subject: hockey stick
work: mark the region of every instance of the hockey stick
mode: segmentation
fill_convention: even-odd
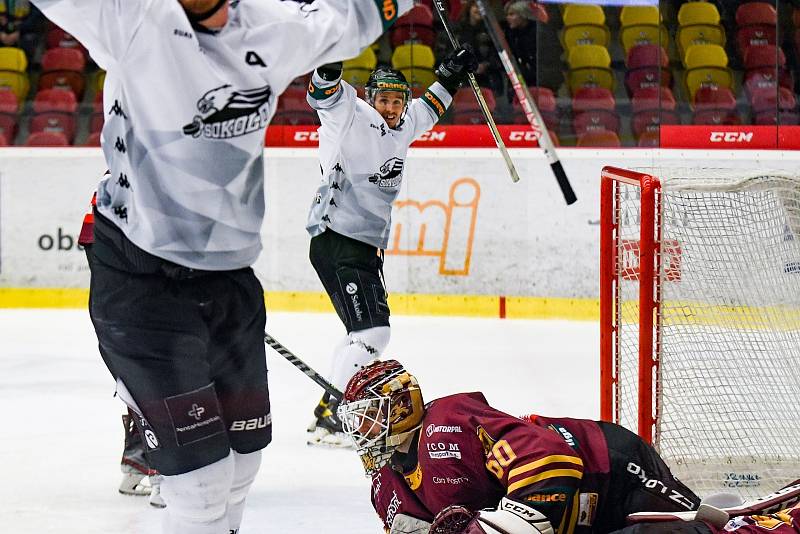
[[[497,146],[505,162],[513,182],[518,182],[520,178],[506,147],[500,135],[499,131],[489,108],[473,74],[468,72],[468,79]],[[433,0],[438,15],[454,49],[458,49],[460,45],[449,24],[446,8],[444,7],[443,0]]]
[[[329,394],[337,400],[341,400],[343,396],[342,392],[340,391],[322,376],[310,367],[272,336],[265,332],[264,337],[264,342],[281,355],[325,390]]]
[[[537,134],[540,147],[544,150],[547,159],[568,205],[573,204],[577,199],[568,178],[558,157],[548,131],[534,100],[529,91],[518,64],[516,60],[510,52],[510,48],[503,32],[494,14],[486,4],[486,0],[476,0],[476,2],[490,37],[493,42],[502,64],[531,127]],[[435,5],[442,0],[434,0]]]
[[[718,525],[723,524],[732,517],[755,515],[765,515],[776,512],[800,503],[800,479],[793,483],[769,495],[733,507],[720,509],[702,503],[697,511],[672,513],[668,512],[640,512],[627,515],[628,523],[638,523],[672,521],[679,520],[689,521],[702,519]]]

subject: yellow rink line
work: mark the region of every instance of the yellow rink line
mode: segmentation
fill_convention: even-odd
[[[393,294],[388,298],[392,314],[403,315],[427,315],[527,319],[597,320],[599,316],[599,302],[595,299],[584,299],[463,295]],[[85,308],[88,298],[88,290],[80,288],[0,288],[0,308]],[[323,292],[265,292],[268,311],[321,312],[334,312],[329,300]]]

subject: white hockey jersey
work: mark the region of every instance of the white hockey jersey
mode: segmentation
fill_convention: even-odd
[[[410,101],[403,123],[396,129],[390,129],[378,111],[357,96],[356,90],[345,81],[325,81],[314,71],[307,98],[310,105],[317,110],[321,123],[319,130],[319,154],[322,178],[312,203],[306,227],[311,236],[318,235],[328,229],[381,249],[387,248],[391,223],[392,205],[400,190],[406,157],[410,144],[433,126],[444,113],[453,99],[442,85],[435,81],[421,97]]]
[[[101,142],[112,176],[98,185],[97,210],[116,224],[134,244],[156,256],[194,269],[229,270],[252,265],[261,250],[260,231],[265,209],[263,148],[266,128],[275,111],[277,98],[294,78],[322,64],[356,56],[412,5],[412,0],[230,0],[229,23],[218,33],[194,31],[178,0],[32,0],[48,18],[72,34],[88,49],[96,63],[107,71],[103,96],[106,119]]]

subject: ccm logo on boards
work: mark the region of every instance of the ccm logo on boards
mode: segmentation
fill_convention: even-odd
[[[294,133],[294,141],[319,141],[319,135],[317,131],[298,131]]]
[[[752,142],[754,134],[753,132],[737,131],[722,132],[718,131],[712,131],[710,134],[710,141],[717,143],[723,142],[744,143],[748,143]]]

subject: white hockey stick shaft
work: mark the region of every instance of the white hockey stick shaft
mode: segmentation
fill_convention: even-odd
[[[468,77],[471,86],[491,132],[495,142],[505,162],[513,182],[518,182],[520,178],[513,162],[503,141],[493,117],[480,88],[473,74],[469,72]],[[460,45],[457,38],[450,27],[447,12],[442,0],[433,0],[434,5],[445,30],[454,49],[458,49]]]
[[[725,513],[729,517],[733,517],[753,515],[764,515],[776,512],[800,503],[800,479],[791,484],[775,492],[760,498],[746,502],[739,506],[724,508],[716,510]],[[705,516],[699,509],[698,511],[672,513],[668,512],[642,512],[629,514],[627,518],[630,523],[657,522],[680,520],[691,521]],[[701,504],[701,508],[708,505]]]
[[[265,331],[264,336],[265,343],[285,358],[296,367],[324,389],[328,394],[340,401],[344,395],[333,385],[273,337]]]
[[[555,147],[540,113],[532,97],[516,60],[512,55],[508,43],[495,15],[487,5],[487,0],[477,0],[477,4],[490,37],[495,47],[504,69],[508,77],[530,125],[538,137],[539,146],[543,149],[567,204],[573,204],[577,198],[556,152]]]

